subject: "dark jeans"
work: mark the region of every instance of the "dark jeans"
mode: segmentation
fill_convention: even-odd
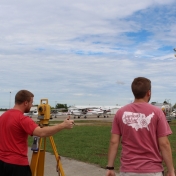
[[[6,163],[0,160],[0,176],[32,176],[32,175],[29,165],[25,166],[12,164]]]

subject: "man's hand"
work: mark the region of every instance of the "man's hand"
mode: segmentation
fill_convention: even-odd
[[[116,176],[115,172],[113,171],[115,170],[107,170],[106,175],[107,176]]]
[[[70,115],[68,118],[64,120],[63,124],[65,129],[68,129],[73,128],[74,122],[74,120],[70,120]]]
[[[170,173],[169,172],[165,175],[167,176],[175,176],[175,172],[174,171]]]

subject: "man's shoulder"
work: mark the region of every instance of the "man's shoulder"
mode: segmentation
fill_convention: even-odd
[[[12,114],[16,114],[14,115],[18,114],[22,114],[23,113],[19,111],[14,109],[10,109],[6,111],[0,116],[8,116]]]
[[[135,107],[136,111],[138,109],[144,109],[152,111],[158,112],[161,110],[159,108],[149,103],[131,103],[129,104],[128,104],[119,109],[118,111],[121,112],[134,110]]]
[[[120,108],[120,109],[124,109],[132,106],[132,103],[128,104],[127,104]]]
[[[149,109],[150,108],[156,111],[161,111],[161,109],[160,108],[155,106],[152,104],[148,103],[147,105]]]
[[[129,111],[131,109],[132,105],[130,104],[128,104],[120,108],[117,112],[117,114],[124,113],[125,111]]]
[[[124,111],[125,110],[130,108],[134,106],[134,104],[132,103],[128,104],[127,104],[119,109],[120,110]]]

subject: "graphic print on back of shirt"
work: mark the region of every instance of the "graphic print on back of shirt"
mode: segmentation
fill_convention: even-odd
[[[139,130],[137,129],[147,128],[147,130],[149,130],[148,126],[150,123],[152,117],[153,119],[154,113],[151,114],[147,116],[145,116],[145,114],[138,113],[128,112],[124,112],[123,117],[122,115],[122,120],[124,124],[128,124],[127,125],[132,127],[133,129],[134,127],[137,132]]]

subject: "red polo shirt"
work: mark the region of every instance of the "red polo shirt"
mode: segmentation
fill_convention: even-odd
[[[7,111],[0,116],[0,160],[1,160],[7,163],[21,165],[29,165],[28,158],[27,159],[28,145],[28,135],[32,135],[34,130],[38,126],[30,117],[26,116],[24,116],[22,112],[18,110],[12,109]]]

